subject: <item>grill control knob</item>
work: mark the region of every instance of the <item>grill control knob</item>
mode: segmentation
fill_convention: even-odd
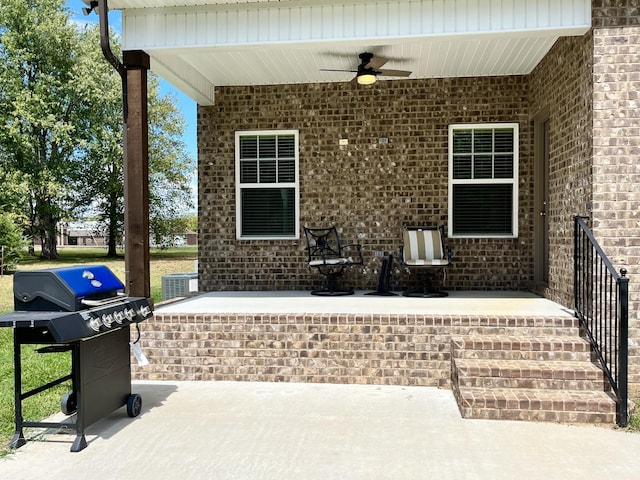
[[[114,321],[121,325],[122,325],[124,318],[125,320],[125,316],[124,312],[120,311],[117,311],[113,313],[113,317]]]
[[[136,316],[136,314],[134,310],[133,309],[125,308],[124,312],[124,316],[130,321],[132,321]]]
[[[110,314],[105,314],[100,318],[102,318],[102,322],[106,327],[110,328],[112,323],[113,323],[113,316]]]
[[[92,329],[97,332],[99,331],[102,324],[101,320],[100,319],[96,317],[91,317],[88,322],[88,326]]]
[[[147,306],[142,306],[139,311],[140,316],[144,318],[145,318],[151,315],[151,309]]]

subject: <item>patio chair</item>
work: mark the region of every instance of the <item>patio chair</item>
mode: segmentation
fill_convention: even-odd
[[[329,296],[350,295],[354,293],[354,289],[343,289],[338,287],[338,279],[345,269],[354,265],[363,265],[363,259],[360,245],[350,244],[342,244],[335,226],[324,228],[311,228],[303,227],[307,243],[308,261],[309,268],[313,268],[326,277],[326,284],[323,288],[311,291],[313,295]]]
[[[400,263],[403,268],[423,276],[423,284],[422,289],[402,292],[404,296],[419,297],[447,297],[448,293],[431,289],[431,274],[437,269],[442,269],[444,278],[446,278],[446,267],[450,266],[452,262],[451,247],[445,247],[444,234],[444,226],[439,227],[405,227],[403,234],[403,244],[400,248]]]

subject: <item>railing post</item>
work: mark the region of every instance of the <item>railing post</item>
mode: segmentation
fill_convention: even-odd
[[[619,360],[618,383],[618,425],[623,428],[627,426],[628,420],[628,288],[629,280],[626,276],[627,270],[623,268],[620,271],[620,278],[618,279],[620,323],[619,324]]]
[[[576,318],[580,309],[579,303],[579,297],[578,290],[580,286],[578,281],[579,261],[579,245],[578,236],[579,228],[578,221],[579,217],[574,215],[574,269],[573,273],[574,279],[573,285],[574,301],[574,310]]]

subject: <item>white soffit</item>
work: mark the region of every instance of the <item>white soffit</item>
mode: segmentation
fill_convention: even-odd
[[[409,78],[425,78],[529,74],[560,36],[584,35],[591,26],[591,0],[409,0],[366,2],[362,1],[302,0],[281,1],[275,0],[249,1],[207,0],[110,0],[110,9],[123,9],[123,48],[127,50],[144,50],[151,56],[151,69],[201,104],[213,104],[215,86],[350,81],[354,74],[349,72],[326,72],[319,69],[355,70],[359,62],[358,54],[367,51],[389,59],[384,68],[413,71]]]

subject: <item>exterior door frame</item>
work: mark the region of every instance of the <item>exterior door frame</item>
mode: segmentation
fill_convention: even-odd
[[[536,288],[544,288],[548,286],[549,278],[549,222],[548,218],[549,202],[549,158],[550,154],[549,135],[550,116],[548,109],[544,109],[533,118],[534,124],[534,234],[533,238],[534,272],[534,283]]]

